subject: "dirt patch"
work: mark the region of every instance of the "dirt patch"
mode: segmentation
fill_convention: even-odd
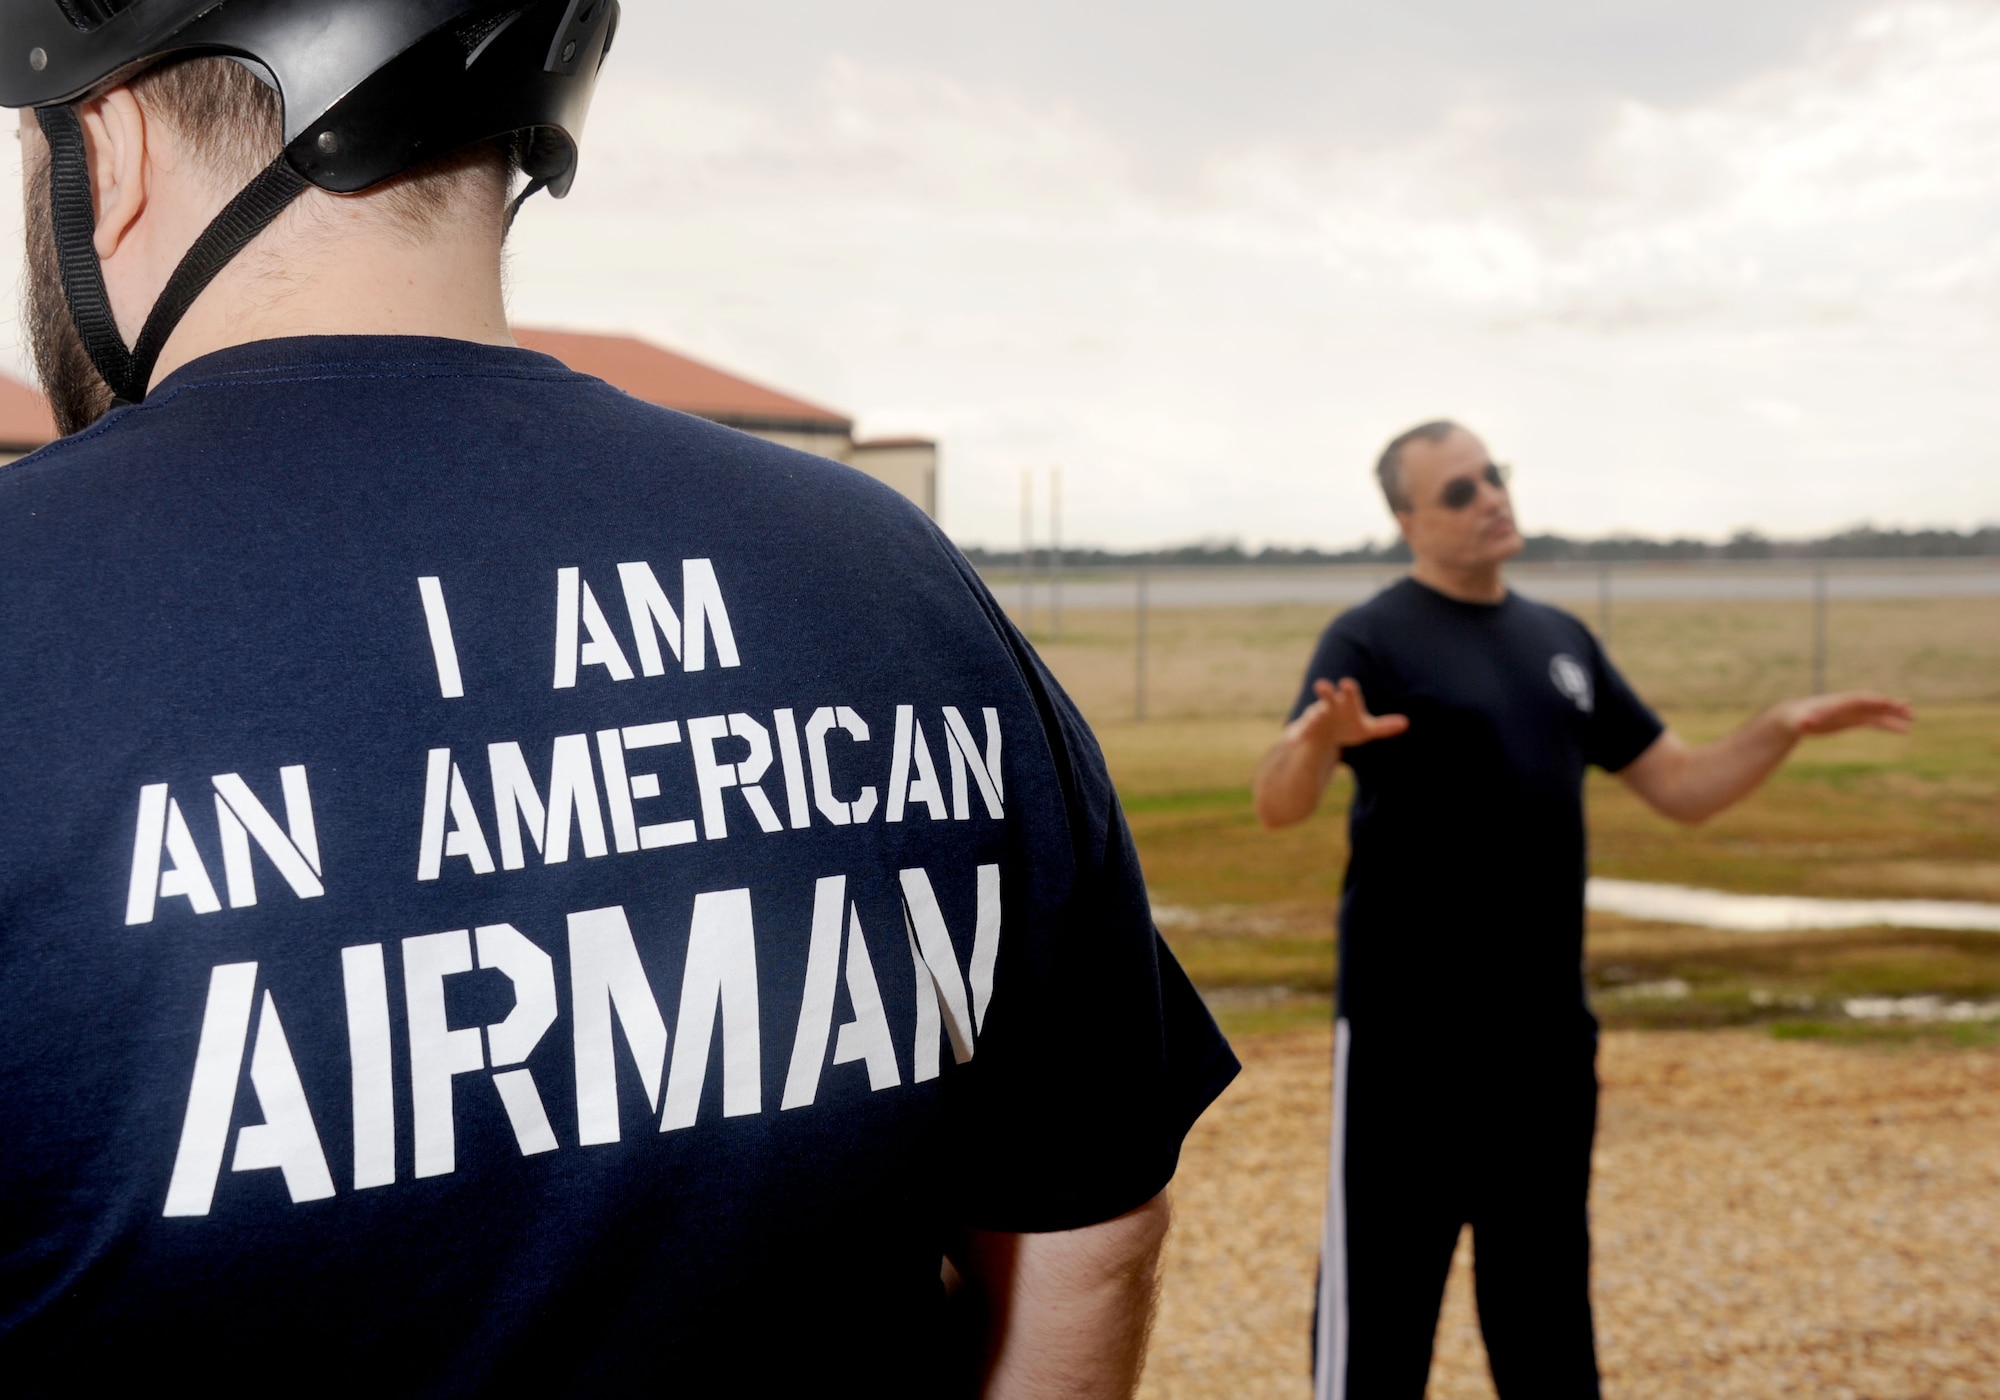
[[[1142,1397],[1186,1397],[1296,1397],[1309,1392],[1308,1331],[1327,1154],[1331,1034],[1325,1030],[1239,1040],[1245,1073],[1197,1125],[1186,1146],[1175,1186],[1176,1224],[1168,1246],[1167,1278]]]
[[[1848,1396],[1882,1400],[1991,1395],[2000,1352],[2000,1052],[1868,1049],[1784,1041],[1756,1032],[1662,1033],[1611,1032],[1602,1059],[1605,1096],[1594,1202],[1598,1323],[1607,1395],[1656,1397]],[[1148,1397],[1305,1396],[1307,1332],[1325,1168],[1330,1036],[1319,1030],[1243,1040],[1244,1076],[1191,1135],[1177,1184],[1178,1218],[1153,1354],[1142,1393]],[[1491,1397],[1470,1300],[1468,1251],[1462,1248],[1441,1321],[1433,1400]]]

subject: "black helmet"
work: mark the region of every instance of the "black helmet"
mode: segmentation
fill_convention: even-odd
[[[0,0],[0,107],[34,107],[51,146],[51,204],[64,283],[73,318],[99,370],[122,400],[143,398],[155,359],[176,323],[213,276],[309,183],[338,194],[361,191],[429,161],[495,137],[518,135],[527,196],[542,187],[563,196],[573,181],[584,118],[620,15],[617,0]],[[235,57],[268,78],[282,101],[285,149],[197,240],[161,296],[136,347],[127,351],[112,322],[91,240],[95,222],[80,127],[71,104],[163,60],[199,56]]]

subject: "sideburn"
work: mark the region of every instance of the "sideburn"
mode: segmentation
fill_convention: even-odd
[[[24,205],[27,270],[24,313],[37,372],[60,433],[66,436],[89,426],[109,412],[114,394],[94,366],[71,317],[61,278],[50,208],[48,147],[37,131],[24,127]]]

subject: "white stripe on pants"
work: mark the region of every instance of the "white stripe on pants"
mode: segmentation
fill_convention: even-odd
[[[1316,1323],[1316,1370],[1314,1380],[1314,1400],[1345,1400],[1349,1320],[1344,1161],[1345,1127],[1348,1069],[1351,1051],[1351,1025],[1345,1017],[1336,1022],[1328,1186],[1322,1240],[1319,1296]]]

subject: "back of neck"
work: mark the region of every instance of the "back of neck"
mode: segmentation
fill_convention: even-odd
[[[502,229],[486,210],[443,210],[429,227],[418,229],[391,220],[376,200],[308,192],[215,279],[189,311],[164,348],[152,381],[156,384],[179,367],[214,351],[259,340],[302,335],[419,335],[510,345],[500,272]]]

